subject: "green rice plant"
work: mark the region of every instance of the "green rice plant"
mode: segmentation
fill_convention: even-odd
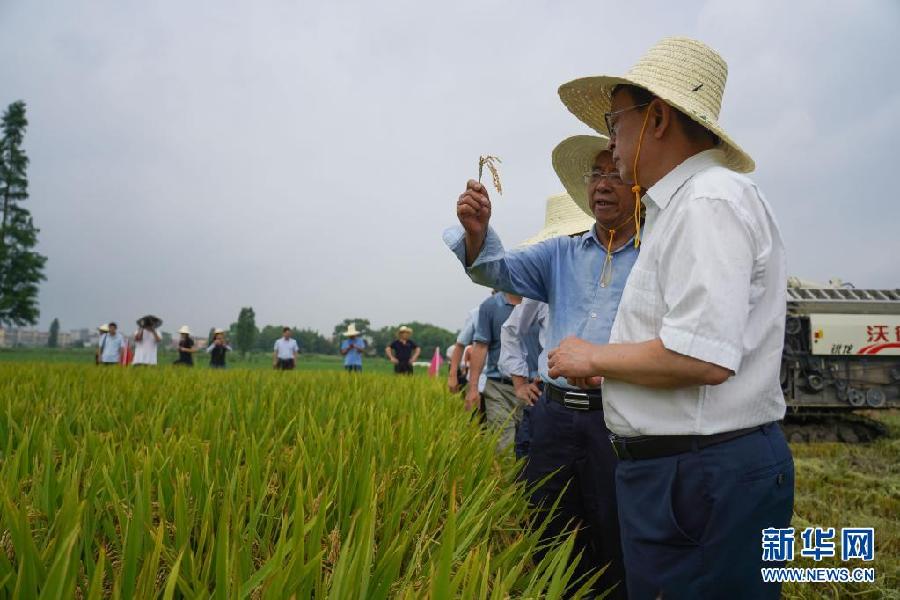
[[[2,364],[0,368],[0,597],[93,598],[562,598],[567,592],[581,598],[592,581],[572,581],[572,537],[557,540],[539,562],[534,560],[542,532],[531,528],[532,513],[512,459],[494,454],[495,440],[485,434],[438,381],[377,375],[350,376],[340,372],[291,374],[243,370],[111,369],[80,365]]]

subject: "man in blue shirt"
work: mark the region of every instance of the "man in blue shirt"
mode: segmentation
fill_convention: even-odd
[[[344,366],[345,370],[352,373],[362,371],[362,354],[366,346],[365,340],[360,337],[360,332],[356,329],[355,324],[350,324],[344,335],[347,339],[343,340],[341,346],[340,351],[344,357]]]
[[[506,252],[496,232],[490,227],[491,205],[485,186],[471,180],[457,202],[457,215],[462,227],[447,229],[443,238],[457,256],[474,282],[550,304],[550,319],[546,348],[556,348],[563,338],[574,335],[597,344],[607,344],[622,292],[638,253],[635,237],[640,217],[630,186],[623,182],[607,148],[608,138],[596,136],[575,136],[563,141],[553,151],[553,165],[565,188],[582,209],[596,219],[595,227],[578,237],[561,236],[521,249]],[[583,553],[576,572],[582,575],[610,564],[597,584],[600,591],[615,585],[614,597],[626,597],[619,534],[614,475],[617,461],[608,439],[599,390],[575,389],[563,378],[551,379],[545,359],[539,362],[544,390],[532,413],[532,439],[526,477],[531,485],[550,477],[531,497],[534,503],[547,509],[563,492],[557,516],[547,526],[547,536],[559,535],[572,522],[579,527],[575,553]]]
[[[521,407],[516,395],[511,378],[499,370],[499,361],[501,345],[501,328],[512,312],[514,307],[521,302],[521,297],[510,294],[498,293],[485,300],[480,306],[473,338],[474,345],[470,359],[470,381],[478,381],[482,374],[487,378],[483,394],[485,418],[489,426],[500,430],[497,448],[500,452],[513,443],[517,424],[521,418]],[[478,386],[470,385],[466,393],[466,407],[471,410],[478,405],[479,395]]]
[[[117,324],[113,322],[107,325],[107,332],[102,333],[99,339],[98,350],[99,363],[105,366],[113,366],[121,364],[122,356],[125,350],[125,339],[117,330]]]

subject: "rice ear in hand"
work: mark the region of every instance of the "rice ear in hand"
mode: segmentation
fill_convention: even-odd
[[[488,155],[484,155],[479,157],[478,181],[481,182],[484,167],[487,167],[491,174],[494,187],[499,194],[502,195],[502,186],[497,165],[502,162],[499,157]]]

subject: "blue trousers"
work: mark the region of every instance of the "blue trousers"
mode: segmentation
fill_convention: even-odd
[[[663,598],[667,600],[681,598],[776,599],[780,593],[779,584],[764,584],[759,571],[762,566],[775,567],[781,565],[762,562],[761,530],[770,527],[788,527],[791,519],[794,493],[794,464],[789,448],[778,424],[770,424],[757,431],[730,441],[670,457],[620,461],[616,475],[618,502],[629,597],[636,600]]]
[[[576,577],[591,574],[608,564],[595,589],[599,592],[616,586],[608,598],[625,598],[625,579],[620,541],[615,489],[616,457],[609,440],[602,410],[583,411],[567,408],[548,398],[546,389],[531,411],[530,420],[531,441],[525,473],[529,485],[534,485],[548,477],[547,481],[533,492],[532,501],[535,506],[549,509],[559,496],[560,500],[558,511],[549,522],[545,538],[551,539],[578,526],[574,554],[583,553],[575,572]],[[540,517],[545,520],[551,516],[545,510]]]

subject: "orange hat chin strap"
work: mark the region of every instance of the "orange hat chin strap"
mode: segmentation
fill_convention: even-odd
[[[650,111],[648,106],[642,126],[635,155],[633,167],[634,179],[634,184],[631,189],[635,197],[634,218],[636,226],[635,241],[635,247],[639,247],[641,240],[640,238],[641,234],[640,211],[641,203],[641,187],[639,183],[638,170],[638,165],[642,143],[646,127],[648,122]]]

